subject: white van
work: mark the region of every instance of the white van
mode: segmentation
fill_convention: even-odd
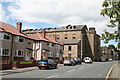
[[[92,63],[92,59],[89,57],[85,57],[84,60],[85,63]]]

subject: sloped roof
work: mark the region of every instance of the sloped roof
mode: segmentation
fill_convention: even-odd
[[[58,44],[63,45],[63,44],[47,36],[44,37],[51,42]]]
[[[28,34],[28,37],[34,39],[35,40],[39,40],[48,41],[50,40],[45,39],[43,35],[39,33],[34,33],[36,34]]]
[[[28,36],[24,34],[19,32],[17,29],[18,28],[16,28],[11,25],[1,22],[0,23],[0,31],[2,31],[7,32],[12,34],[21,36],[26,37]]]
[[[58,44],[63,45],[62,43],[58,42],[51,38],[47,36],[43,37],[45,36],[41,33],[35,33],[33,34],[28,34],[28,37],[36,40],[40,40],[50,42]]]
[[[41,40],[49,42],[51,42],[62,45],[64,44],[58,42],[51,38],[47,36],[43,37],[45,36],[41,33],[29,34],[27,34],[27,35],[19,32],[17,29],[18,28],[16,28],[11,25],[1,22],[0,23],[0,31],[7,32],[12,34],[21,36],[35,40]]]

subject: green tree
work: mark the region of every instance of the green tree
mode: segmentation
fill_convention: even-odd
[[[114,28],[114,27],[118,27],[118,30],[113,33],[108,32],[107,30],[104,30],[104,32],[101,37],[101,40],[104,40],[104,43],[108,43],[110,39],[111,41],[112,39],[116,41],[117,43],[120,39],[120,0],[104,0],[103,5],[102,3],[103,8],[100,14],[104,16],[108,16],[110,19],[110,24],[106,25],[109,27]],[[120,43],[117,45],[120,46]]]

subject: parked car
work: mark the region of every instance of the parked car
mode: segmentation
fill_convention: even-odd
[[[49,69],[53,68],[57,68],[57,63],[55,63],[55,61],[51,59],[41,59],[38,63],[38,68],[41,69],[45,68]]]
[[[84,60],[85,63],[92,63],[92,59],[89,57],[85,57]]]
[[[113,61],[112,57],[111,59],[110,57],[109,61]]]
[[[81,60],[78,58],[74,58],[74,59],[76,63],[77,64],[81,64]]]
[[[76,64],[74,60],[72,59],[65,59],[64,62],[64,66],[69,65],[75,66]]]

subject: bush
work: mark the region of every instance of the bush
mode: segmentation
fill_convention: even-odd
[[[20,64],[32,64],[32,61],[20,61]]]

